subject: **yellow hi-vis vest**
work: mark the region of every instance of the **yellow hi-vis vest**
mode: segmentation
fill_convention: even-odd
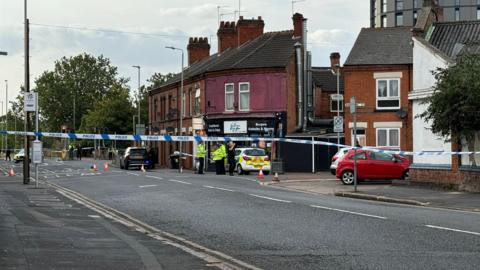
[[[197,157],[201,158],[205,158],[206,153],[205,148],[206,147],[202,144],[198,144],[197,149]]]
[[[223,151],[220,146],[219,148],[212,153],[212,158],[214,161],[221,160],[223,157]]]

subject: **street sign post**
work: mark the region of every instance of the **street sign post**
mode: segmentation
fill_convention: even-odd
[[[356,99],[353,95],[350,100],[350,113],[353,114],[354,126],[353,130],[354,136],[354,192],[357,192],[357,157],[356,153],[357,141],[357,116],[356,118],[357,108]]]
[[[27,112],[36,112],[37,106],[37,93],[35,92],[29,92],[24,94],[24,110]]]
[[[43,162],[42,152],[43,148],[42,146],[42,142],[38,140],[34,140],[36,141],[33,141],[32,150],[32,162],[35,164],[39,164]]]
[[[339,133],[340,133],[344,132],[344,124],[343,117],[341,116],[334,116],[334,132]]]

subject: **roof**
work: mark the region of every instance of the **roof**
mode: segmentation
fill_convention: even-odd
[[[321,87],[323,91],[324,90],[334,92],[338,91],[337,90],[337,74],[333,73],[331,68],[329,67],[312,67],[312,80],[315,85]],[[339,88],[340,92],[343,92],[344,86],[343,74],[340,71],[339,82]]]
[[[237,69],[262,68],[286,67],[290,58],[294,53],[294,44],[300,40],[297,38],[293,39],[293,31],[282,31],[278,32],[271,32],[265,33],[257,38],[246,43],[236,48],[228,49],[221,53],[217,53],[212,55],[207,58],[193,64],[184,70],[184,79],[191,78],[209,72]],[[160,88],[180,81],[180,72],[163,84]]]
[[[388,28],[362,28],[352,49],[344,65],[385,65],[408,64],[413,64],[413,51],[411,43],[412,34],[410,27],[390,27]]]
[[[480,21],[461,21],[457,22],[442,22],[434,23],[429,29],[426,35],[425,39],[433,46],[444,53],[448,56],[453,59],[463,50],[465,45],[480,41]]]

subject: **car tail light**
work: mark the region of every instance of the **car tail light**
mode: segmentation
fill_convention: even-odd
[[[251,159],[251,158],[247,156],[243,156],[243,159],[247,161]]]
[[[264,161],[269,161],[269,157],[267,156],[265,156],[264,159]]]
[[[338,159],[338,155],[337,157],[336,155],[332,157],[332,162],[333,162]]]

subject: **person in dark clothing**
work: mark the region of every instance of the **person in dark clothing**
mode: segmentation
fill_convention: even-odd
[[[231,141],[228,143],[227,158],[229,166],[229,175],[231,176],[235,175],[233,173],[235,169],[236,164],[235,157],[235,148],[236,146],[234,142],[232,141]]]
[[[82,156],[82,148],[80,144],[78,144],[76,148],[77,150],[77,154],[76,152],[77,156],[77,159],[80,160],[81,160]]]
[[[12,150],[8,149],[6,151],[6,161],[11,161],[11,155],[10,157],[11,153],[11,151]]]

